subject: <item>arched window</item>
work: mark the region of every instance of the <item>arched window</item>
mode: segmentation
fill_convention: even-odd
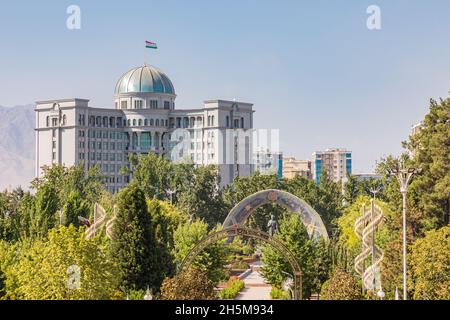
[[[155,124],[158,128],[159,124],[159,119],[156,119],[156,124]]]
[[[99,127],[101,126],[101,118],[102,117],[98,116],[96,118],[96,126]]]
[[[110,117],[109,120],[109,125],[110,127],[114,127],[115,119],[114,117]]]
[[[130,127],[131,125],[131,121],[129,118],[127,121],[127,126]]]
[[[133,119],[133,126],[136,126],[136,119]]]
[[[102,120],[103,127],[108,127],[108,117],[104,116],[106,117],[103,117],[103,122]]]
[[[67,117],[68,116],[64,115],[63,114],[62,125],[66,125],[67,123]]]
[[[153,126],[154,124],[154,120],[152,119],[150,119],[150,126]]]
[[[142,126],[142,119],[139,119],[138,121],[138,125],[141,126]]]
[[[144,119],[144,126],[148,126],[148,119]]]

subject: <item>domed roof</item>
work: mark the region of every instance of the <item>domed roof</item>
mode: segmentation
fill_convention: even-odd
[[[152,93],[171,94],[175,94],[175,91],[171,81],[163,72],[152,66],[145,65],[140,67],[134,68],[123,75],[118,81],[116,85],[115,92],[116,94],[127,93]]]

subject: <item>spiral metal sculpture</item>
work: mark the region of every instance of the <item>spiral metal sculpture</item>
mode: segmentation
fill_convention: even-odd
[[[374,243],[375,228],[381,223],[383,216],[382,210],[379,206],[375,205],[372,198],[371,202],[371,206],[369,210],[365,210],[364,205],[362,209],[363,212],[362,217],[358,218],[355,223],[355,232],[358,238],[362,240],[362,251],[355,259],[355,271],[361,276],[363,283],[363,287],[368,290],[374,290],[376,285],[375,283],[376,277],[379,272],[379,267],[384,255],[383,251]],[[371,256],[371,265],[365,268],[365,262]]]
[[[105,227],[105,230],[108,237],[111,238],[112,230],[113,223],[115,219],[115,214],[112,219],[107,220],[107,215],[105,209],[100,205],[96,203],[95,205],[94,203],[94,210],[96,217],[95,222],[85,231],[85,235],[87,239],[89,239],[95,236],[97,232],[98,231]]]

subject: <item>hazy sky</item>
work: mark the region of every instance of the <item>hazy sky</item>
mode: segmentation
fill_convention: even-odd
[[[450,89],[450,42],[448,38],[450,27],[450,0],[399,0],[379,1],[373,0],[249,1],[160,1],[23,1],[17,0],[0,3],[0,105],[8,106],[31,103],[38,100],[77,97],[90,99],[93,107],[112,107],[113,92],[117,79],[129,69],[147,62],[160,68],[171,78],[176,90],[178,108],[201,107],[203,100],[212,98],[233,99],[254,103],[256,128],[280,128],[281,147],[285,155],[293,155],[299,158],[309,158],[313,151],[333,147],[345,147],[352,150],[354,172],[371,171],[377,159],[387,154],[398,154],[411,126],[421,120],[427,112],[429,98],[447,97]],[[366,28],[367,6],[375,4],[381,8],[381,30],[371,31]],[[81,30],[66,29],[67,6],[75,4],[81,7]],[[158,42],[159,50],[145,49],[145,40]]]

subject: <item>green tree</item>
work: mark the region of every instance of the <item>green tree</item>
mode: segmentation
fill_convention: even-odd
[[[274,237],[282,242],[292,253],[296,258],[300,266],[302,273],[302,289],[304,298],[309,298],[314,287],[314,280],[316,269],[314,265],[314,255],[313,240],[309,239],[306,229],[299,214],[288,214],[279,222],[279,230],[275,233]],[[264,265],[261,269],[262,276],[272,285],[280,288],[283,281],[286,277],[286,273],[292,274],[293,272],[289,264],[283,256],[275,249],[268,245],[264,245],[262,251],[263,252],[262,261]]]
[[[37,237],[45,237],[50,229],[54,227],[57,223],[57,218],[58,203],[59,203],[56,191],[55,186],[46,185],[39,188],[36,198],[36,206],[35,215],[32,222],[32,234]]]
[[[222,223],[226,217],[228,212],[228,208],[223,201],[222,194],[220,187],[220,177],[217,166],[203,166],[194,169],[190,178],[184,182],[183,187],[176,190],[181,189],[177,194],[177,206],[183,211],[195,219],[201,219],[207,222],[210,227],[214,227],[218,223]]]
[[[82,200],[79,193],[76,191],[71,191],[65,204],[62,210],[62,224],[66,226],[73,224],[75,227],[80,225],[78,217],[80,216],[85,218],[89,217],[90,207],[86,202]]]
[[[357,279],[352,275],[343,270],[336,268],[333,272],[330,279],[324,283],[320,296],[321,300],[358,300],[362,299],[361,288],[357,281]]]
[[[311,292],[320,293],[322,285],[329,279],[331,271],[332,265],[332,260],[330,254],[329,242],[322,238],[318,238],[314,243],[313,249],[314,255],[314,270],[313,272],[314,278]]]
[[[204,221],[196,220],[179,226],[174,234],[174,256],[177,263],[180,264],[184,259],[192,248],[202,239],[209,234],[218,231],[218,227],[208,232],[208,226]],[[228,249],[224,245],[225,240],[213,244],[206,248],[197,256],[192,265],[197,268],[206,272],[210,280],[215,284],[226,278],[224,267],[227,262]]]
[[[22,299],[53,300],[110,299],[118,287],[116,267],[107,257],[106,241],[99,237],[87,240],[82,229],[78,231],[75,227],[71,226],[51,230],[48,235],[48,240],[37,240],[25,255],[21,258],[14,271],[18,286],[16,290],[17,297]],[[79,276],[70,272],[71,268],[80,271]],[[69,281],[72,275],[75,281]]]
[[[449,223],[450,207],[450,163],[449,159],[450,149],[450,98],[438,101],[430,100],[430,112],[426,115],[421,128],[417,134],[410,136],[409,141],[403,144],[413,153],[410,165],[416,167],[420,167],[422,170],[411,183],[410,189],[408,193],[413,229],[414,234],[421,236],[428,230],[437,229]]]
[[[147,197],[151,199],[155,197],[160,200],[168,200],[168,195],[167,191],[171,188],[171,184],[173,165],[169,160],[157,154],[151,152],[146,155],[131,155],[129,159],[131,164],[131,172],[134,180]]]
[[[156,290],[158,289],[163,279],[164,271],[164,267],[158,264],[159,259],[158,255],[157,244],[153,230],[151,219],[148,210],[144,193],[136,184],[132,183],[118,194],[117,216],[112,231],[111,248],[111,252],[113,259],[119,268],[120,274],[120,283],[124,291],[132,289],[135,290],[143,290],[149,286]]]
[[[412,246],[411,265],[412,276],[414,281],[414,299],[421,300],[450,300],[450,226],[448,225],[437,230],[433,230],[426,233],[425,237],[417,240]]]
[[[171,276],[175,271],[175,267],[173,254],[174,246],[174,233],[177,228],[188,221],[188,216],[182,213],[180,210],[168,203],[155,198],[151,200],[147,200],[148,211],[151,219],[153,230],[157,244],[156,248],[158,251],[157,256],[159,260],[158,265],[162,266],[161,272],[166,276]]]
[[[190,268],[188,271],[184,271],[172,278],[166,278],[163,282],[161,288],[161,299],[166,300],[216,300],[217,296],[214,290],[214,284],[209,279],[206,273],[200,269]]]

